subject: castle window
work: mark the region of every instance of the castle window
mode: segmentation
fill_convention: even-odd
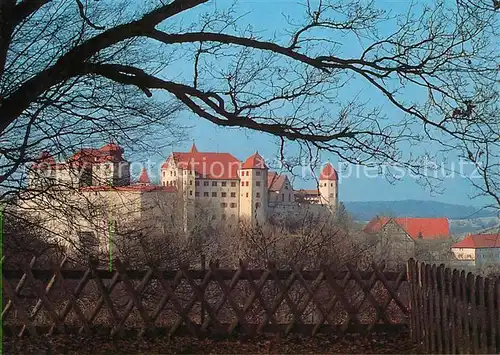
[[[212,181],[212,186],[217,186],[217,181]]]
[[[204,186],[209,186],[209,181],[204,181]]]
[[[195,181],[195,186],[199,186],[200,185],[200,181],[198,180]]]
[[[331,183],[331,187],[333,187],[333,183]]]
[[[246,174],[246,176],[249,176],[249,171],[247,171]]]
[[[204,192],[204,197],[209,197],[209,192]]]
[[[176,171],[174,171],[174,176],[176,176]]]
[[[247,199],[249,197],[249,193],[247,191],[246,195]]]
[[[285,185],[285,190],[288,190],[289,189],[288,185]]]
[[[231,183],[231,187],[236,187],[236,182],[232,181]]]
[[[194,195],[193,194],[193,191],[191,189],[189,192],[190,196]]]
[[[227,183],[225,182],[227,181],[222,181],[221,184],[221,186],[225,187]]]
[[[236,197],[236,193],[235,192],[231,192],[231,197],[234,198]]]
[[[236,208],[237,204],[235,203],[231,203],[230,206],[232,208]]]
[[[222,208],[226,208],[227,207],[227,203],[224,202],[220,204]]]
[[[255,203],[255,208],[258,208],[262,205],[258,202]]]
[[[221,192],[221,197],[226,197],[227,195],[227,193],[225,192]]]
[[[260,181],[256,181],[256,186],[260,186]]]
[[[241,185],[242,186],[244,186],[244,182],[242,180]]]
[[[249,186],[249,182],[247,182],[249,181],[245,182],[245,186]]]
[[[212,197],[217,197],[217,192],[212,192]]]
[[[256,176],[260,176],[260,171],[256,171]]]
[[[199,192],[195,192],[195,197],[199,197],[200,195],[200,193]]]
[[[187,170],[183,170],[183,174],[186,175],[187,175]]]
[[[193,181],[191,179],[190,181],[190,185],[193,185]]]

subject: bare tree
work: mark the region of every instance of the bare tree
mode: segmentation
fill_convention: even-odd
[[[259,35],[259,29],[248,28],[235,7],[217,8],[204,5],[208,0],[149,1],[140,5],[127,1],[40,0],[28,1],[5,0],[0,6],[0,79],[1,185],[9,190],[20,180],[19,167],[34,158],[40,148],[53,148],[60,153],[81,143],[113,136],[135,143],[153,128],[171,128],[172,113],[185,109],[217,125],[246,128],[278,136],[283,146],[290,140],[305,144],[307,153],[319,149],[331,151],[347,162],[369,164],[399,164],[420,173],[423,165],[421,159],[401,153],[401,144],[416,144],[424,140],[437,142],[442,147],[482,155],[481,166],[486,169],[479,187],[498,202],[498,166],[491,163],[497,157],[500,128],[496,109],[498,70],[496,1],[438,1],[433,5],[412,5],[408,13],[392,16],[371,2],[327,1],[307,2],[303,19],[289,18],[288,36],[275,39]],[[181,59],[193,68],[187,75],[179,76],[174,66]],[[369,96],[386,100],[379,105],[369,100]],[[193,22],[188,16],[196,10],[200,11]]]

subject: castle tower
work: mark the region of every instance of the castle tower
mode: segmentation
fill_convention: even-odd
[[[151,183],[148,175],[147,170],[146,168],[143,168],[139,177],[138,182],[139,185],[146,186],[151,185]]]
[[[240,201],[239,212],[240,218],[246,218],[252,223],[264,223],[266,219],[267,215],[268,200],[267,181],[268,169],[263,158],[256,152],[243,163],[239,171],[240,183]]]
[[[93,168],[93,179],[95,179],[94,185],[105,185],[122,186],[130,184],[130,165],[123,157],[124,149],[116,144],[112,142],[100,148],[98,151],[92,151],[87,153],[83,152],[83,158],[93,158],[95,161]]]
[[[338,175],[336,171],[330,163],[327,163],[321,172],[319,180],[319,190],[321,198],[321,203],[327,206],[333,212],[337,211],[338,199]]]

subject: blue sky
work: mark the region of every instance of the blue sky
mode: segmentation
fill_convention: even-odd
[[[400,200],[407,199],[433,200],[444,202],[479,206],[485,203],[484,199],[470,200],[476,193],[465,178],[458,176],[445,178],[444,183],[440,187],[442,193],[434,193],[427,188],[421,186],[415,178],[407,178],[402,181],[391,184],[382,176],[374,178],[363,174],[359,176],[342,178],[339,190],[340,201],[349,201]],[[184,141],[172,148],[177,151],[187,150],[194,140],[200,151],[212,151],[229,152],[241,160],[251,155],[258,149],[259,153],[267,159],[272,159],[278,154],[278,139],[266,134],[239,129],[230,129],[216,126],[186,111],[180,116],[181,121],[194,127],[188,130]],[[282,38],[284,28],[288,26],[283,14],[300,19],[304,8],[300,2],[292,1],[238,0],[236,7],[238,14],[247,14],[241,21],[241,25],[250,24],[265,37],[275,35],[278,39]],[[392,1],[378,0],[377,5],[395,13],[408,11],[409,1]],[[202,6],[200,10],[224,8],[233,2],[229,0],[219,0]],[[385,112],[396,117],[402,113],[384,102],[374,93],[373,98],[375,104],[384,104]],[[331,161],[337,169],[341,170],[336,156],[326,153],[322,153],[321,162]],[[314,188],[315,181],[305,181],[297,178],[294,182],[295,187],[304,188]],[[343,48],[344,54],[354,54],[359,47],[359,43],[352,42],[349,46]],[[196,19],[200,9],[191,11],[187,17],[183,14],[183,20],[191,21]],[[160,164],[171,151],[167,150],[160,155],[156,155],[151,158]],[[414,147],[405,151],[420,154],[424,151],[422,147]],[[449,161],[445,165],[446,170],[451,167],[451,161],[457,164],[456,157],[449,156]],[[178,64],[175,69],[180,71],[179,75],[183,75],[183,66]],[[381,27],[381,31],[391,31],[391,26]],[[426,1],[419,1],[420,6]],[[352,91],[344,94],[351,95]],[[342,41],[342,37],[337,40]]]

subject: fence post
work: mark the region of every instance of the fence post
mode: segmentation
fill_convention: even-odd
[[[201,302],[200,305],[200,325],[203,325],[205,321],[205,309],[204,302]],[[206,268],[206,258],[204,254],[201,254],[201,269],[203,272],[203,277],[205,276]],[[207,288],[203,288],[202,292],[203,296],[203,300],[205,296],[205,289]]]
[[[441,327],[440,332],[442,337],[440,343],[440,347],[441,351],[445,353],[449,353],[448,346],[448,331],[449,329],[447,319],[447,312],[445,298],[445,290],[446,284],[444,271],[445,269],[445,265],[441,264],[438,269],[438,273],[437,275],[438,279],[439,293],[439,299],[440,317]]]
[[[485,285],[486,307],[485,311],[486,321],[486,330],[487,334],[488,348],[487,348],[489,353],[496,353],[496,342],[495,319],[494,294],[494,280],[491,278],[485,278]]]
[[[471,339],[472,348],[471,351],[473,353],[478,353],[479,349],[478,339],[477,322],[477,318],[476,295],[476,281],[474,276],[470,271],[467,276],[467,283],[469,294],[469,299],[470,303],[472,320]]]
[[[416,303],[416,296],[415,298],[416,292],[415,287],[414,272],[415,262],[413,258],[410,258],[407,263],[407,278],[409,286],[409,290],[410,322],[410,328],[412,341],[416,343],[419,341],[417,333],[418,328],[416,318],[417,320],[417,311],[418,309]]]

